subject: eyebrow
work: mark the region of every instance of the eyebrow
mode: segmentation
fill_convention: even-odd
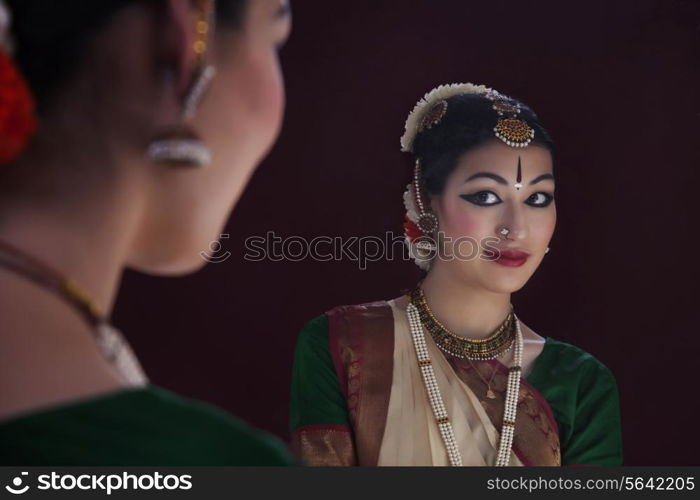
[[[499,175],[487,172],[481,172],[473,175],[466,179],[465,183],[477,178],[488,178],[493,180],[503,185],[508,185],[508,181]],[[546,173],[539,176],[532,180],[528,185],[533,185],[547,179],[554,180],[554,176],[550,173]]]

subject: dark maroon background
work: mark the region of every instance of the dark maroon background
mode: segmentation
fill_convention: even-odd
[[[363,272],[355,262],[244,262],[242,239],[274,230],[280,236],[384,235],[386,231],[400,232],[403,213],[401,195],[410,175],[410,158],[398,151],[405,117],[419,97],[437,84],[466,81],[487,84],[530,103],[553,134],[560,150],[556,163],[558,223],[551,250],[531,282],[512,299],[521,318],[539,332],[587,349],[610,367],[617,378],[621,396],[626,465],[697,465],[697,420],[699,331],[694,314],[697,303],[698,215],[700,152],[700,57],[698,0],[519,1],[507,0],[354,1],[300,0],[294,2],[294,34],[282,54],[288,89],[287,123],[274,151],[257,172],[226,229],[232,236],[222,244],[232,257],[187,278],[163,279],[127,273],[114,320],[125,331],[156,384],[218,404],[256,425],[286,437],[288,397],[293,349],[298,331],[307,320],[336,305],[392,298],[420,276],[412,262],[371,262]]]

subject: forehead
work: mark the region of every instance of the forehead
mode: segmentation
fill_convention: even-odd
[[[523,177],[540,175],[544,173],[552,173],[552,155],[545,147],[535,144],[522,148],[515,148],[508,146],[499,140],[495,139],[467,152],[460,159],[456,169],[463,173],[492,172],[504,176],[508,175],[512,176],[516,173],[519,157],[521,162]]]

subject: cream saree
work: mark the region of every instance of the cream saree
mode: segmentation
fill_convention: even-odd
[[[393,376],[388,411],[383,439],[381,444],[378,465],[439,466],[449,465],[444,444],[440,436],[429,402],[418,364],[404,307],[399,307],[393,299],[390,303],[394,324]],[[435,373],[463,460],[464,465],[481,466],[494,465],[497,456],[499,433],[487,414],[478,397],[457,375],[428,334],[426,340]],[[511,454],[511,465],[523,465],[516,454]]]
[[[405,300],[401,299],[354,306],[341,306],[328,312],[328,347],[341,395],[333,396],[330,389],[322,389],[330,398],[323,403],[322,394],[306,396],[328,407],[329,415],[338,415],[336,424],[327,419],[326,424],[301,426],[293,433],[293,445],[305,463],[320,465],[448,465],[447,455],[434,419],[419,370],[405,312]],[[495,463],[504,403],[507,368],[499,361],[475,362],[473,366],[466,361],[444,355],[435,345],[430,337],[426,336],[436,375],[465,465],[491,465]],[[560,465],[560,450],[557,426],[547,401],[523,379],[519,396],[517,420],[510,465]],[[496,370],[491,387],[497,399],[486,398],[486,386],[476,369],[490,376]],[[339,399],[346,408],[341,409]]]

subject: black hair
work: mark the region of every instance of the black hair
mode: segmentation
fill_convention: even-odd
[[[481,94],[464,94],[447,98],[447,111],[438,124],[417,134],[413,143],[414,154],[421,159],[422,179],[426,191],[431,194],[441,194],[448,176],[453,172],[462,156],[467,152],[495,138],[494,131],[499,115],[493,108],[493,102]],[[512,102],[517,102],[521,108],[518,118],[526,121],[535,132],[534,138],[531,144],[540,144],[554,154],[554,145],[550,135],[534,112],[523,103],[511,98]]]
[[[11,26],[16,50],[14,59],[33,92],[40,113],[47,108],[53,91],[79,66],[84,49],[89,42],[90,37],[105,27],[118,11],[130,5],[139,3],[157,8],[163,5],[163,0],[8,0],[8,4],[12,17]],[[248,0],[218,0],[215,5],[218,26],[237,28],[241,27]]]

